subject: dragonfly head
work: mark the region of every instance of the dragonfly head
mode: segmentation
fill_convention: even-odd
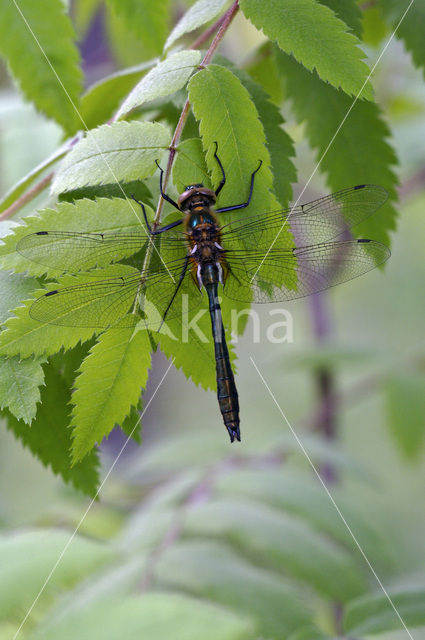
[[[216,195],[214,191],[206,187],[201,183],[186,186],[185,191],[179,196],[178,201],[179,208],[183,211],[189,211],[195,207],[209,207],[214,205],[216,201]]]

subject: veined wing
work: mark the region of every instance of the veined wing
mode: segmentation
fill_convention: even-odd
[[[328,241],[340,236],[374,213],[386,200],[388,195],[384,188],[376,185],[361,185],[345,189],[318,199],[308,203],[291,208],[233,220],[222,227],[221,237],[224,248],[232,248],[243,247],[267,251],[270,247],[275,238],[277,238],[276,247],[291,248],[284,232],[289,229],[292,233],[296,246],[308,246]]]
[[[161,261],[160,256],[161,248],[166,246],[166,259],[171,261],[185,255],[186,247],[184,236],[165,238],[158,236],[150,236],[142,230],[137,232],[125,233],[106,232],[102,233],[83,233],[51,230],[53,231],[40,231],[24,237],[18,242],[16,249],[25,257],[37,263],[72,273],[85,272],[96,267],[101,267],[130,257],[140,252],[143,256],[147,249],[151,247],[154,265]]]
[[[30,316],[40,322],[65,326],[82,327],[105,328],[118,324],[119,327],[133,327],[136,320],[143,320],[148,328],[154,329],[159,327],[179,281],[185,261],[180,259],[161,267],[159,265],[155,272],[150,271],[142,272],[132,269],[128,274],[89,281],[48,292],[36,300],[30,308]],[[197,290],[187,273],[177,295],[167,314],[167,318],[173,318],[183,313],[183,303],[182,293],[190,293]],[[191,296],[191,308],[197,304],[197,299]],[[81,274],[82,279],[89,274]],[[96,275],[102,274],[100,269]]]
[[[245,302],[265,303],[286,301],[306,296],[358,277],[386,261],[390,255],[389,249],[381,243],[369,240],[353,240],[329,242],[307,247],[302,247],[291,250],[272,249],[267,255],[257,251],[247,252],[230,251],[225,255],[231,269],[224,288],[225,295],[232,299]]]

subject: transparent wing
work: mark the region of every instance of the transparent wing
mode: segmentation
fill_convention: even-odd
[[[146,271],[129,275],[109,277],[101,280],[86,282],[48,292],[35,301],[30,308],[30,316],[40,322],[66,326],[81,327],[106,328],[118,323],[119,327],[134,326],[135,319],[143,319],[147,327],[154,329],[160,326],[166,310],[171,301],[186,261],[180,259],[168,264],[166,268],[158,267],[156,272]],[[172,305],[167,314],[167,318],[172,318],[184,313],[184,304],[189,305],[182,294],[193,294],[197,290],[187,271]],[[202,297],[190,295],[191,309],[198,304]]]
[[[354,240],[325,243],[289,250],[272,250],[266,255],[262,252],[254,251],[244,254],[243,259],[239,260],[237,251],[226,254],[230,269],[229,275],[224,288],[225,295],[232,299],[245,302],[267,303],[285,301],[306,296],[358,277],[386,261],[390,255],[389,249],[380,243],[368,240]]]
[[[243,247],[268,251],[273,241],[277,238],[276,246],[280,248],[291,247],[283,232],[286,228],[292,231],[296,246],[307,246],[328,241],[340,236],[374,213],[387,199],[388,195],[385,189],[376,185],[358,185],[326,196],[308,203],[291,208],[249,217],[235,219],[222,227],[221,237],[224,248],[232,248]]]
[[[175,235],[166,239],[161,236],[152,237],[142,231],[131,233],[84,233],[60,231],[42,231],[26,236],[19,241],[16,248],[18,252],[27,258],[37,263],[72,273],[76,273],[123,260],[140,252],[143,256],[150,246],[153,256],[159,258],[161,250],[167,246],[167,260],[173,260],[185,255],[186,251],[185,238],[183,234]]]

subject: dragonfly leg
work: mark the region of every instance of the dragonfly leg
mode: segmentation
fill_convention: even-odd
[[[222,178],[218,187],[215,192],[215,195],[218,196],[218,195],[225,184],[226,180],[226,177],[224,169],[222,164],[219,158],[217,153],[218,149],[218,145],[217,141],[215,141],[216,149],[214,153],[214,156],[219,166],[222,173]]]
[[[185,261],[181,272],[179,278],[179,280],[172,296],[169,302],[162,318],[161,323],[158,329],[158,333],[160,331],[163,324],[170,308],[176,296],[186,274],[187,269],[189,261],[190,255],[186,255]]]
[[[182,218],[176,221],[158,229],[153,230],[148,221],[145,208],[143,203],[135,198],[134,194],[132,194],[131,197],[142,209],[145,221],[148,231],[150,235],[156,235],[175,227],[182,223]]]
[[[173,206],[180,211],[180,209],[177,203],[171,198],[166,194],[164,193],[163,188],[163,176],[164,172],[162,168],[160,166],[157,160],[155,160],[155,162],[160,171],[160,192],[162,197]]]
[[[254,179],[256,174],[259,170],[262,165],[261,159],[258,166],[251,175],[250,188],[249,196],[246,202],[240,204],[227,207],[216,209],[216,213],[220,213],[240,209],[247,207],[250,203],[252,197],[254,184]]]

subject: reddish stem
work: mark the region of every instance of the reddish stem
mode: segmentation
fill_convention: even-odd
[[[315,418],[315,430],[325,437],[328,440],[334,441],[337,436],[337,405],[335,389],[335,382],[333,373],[329,366],[324,365],[318,368],[315,374],[315,380],[318,396],[318,405]],[[310,299],[312,314],[313,328],[318,344],[325,345],[329,336],[331,323],[327,306],[326,295],[322,293],[314,294]],[[336,470],[329,464],[324,464],[321,470],[321,474],[323,479],[326,484],[335,482],[336,478]]]
[[[208,65],[212,58],[219,44],[230,25],[239,8],[239,2],[236,0],[229,9],[215,24],[215,26],[220,25],[218,31],[206,53],[198,68],[201,69]],[[178,144],[190,110],[190,103],[187,98],[178,122],[169,148],[170,152],[168,159],[167,166],[163,178],[163,189],[165,192],[169,179],[176,152],[176,148]],[[161,215],[164,201],[161,195],[160,196],[154,222],[155,226],[159,225]],[[195,49],[199,42],[199,37],[189,48]]]
[[[6,219],[17,211],[34,198],[51,183],[54,173],[55,172],[51,172],[46,176],[44,178],[16,200],[6,209],[3,212],[0,216],[0,221]]]

